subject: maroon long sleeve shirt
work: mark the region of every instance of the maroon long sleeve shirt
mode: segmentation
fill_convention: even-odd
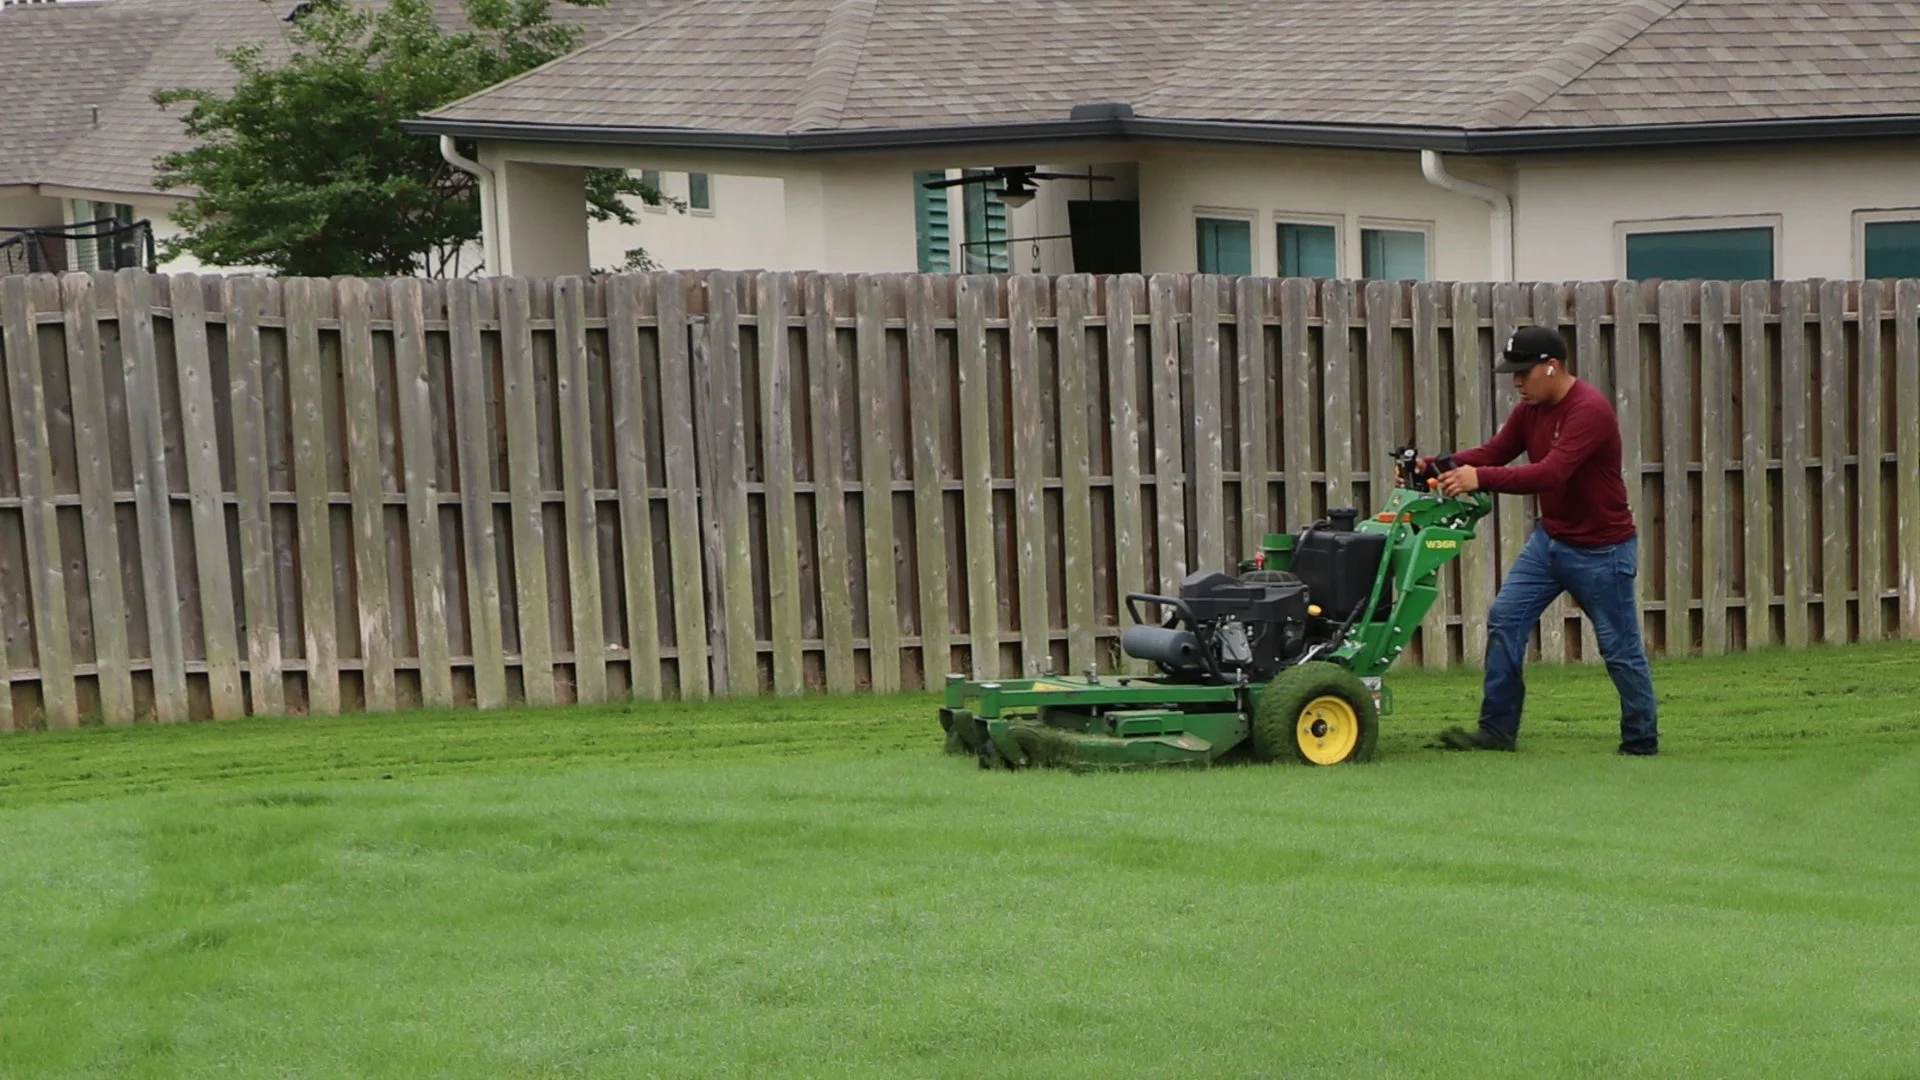
[[[1622,470],[1622,442],[1617,417],[1605,396],[1585,381],[1580,381],[1556,404],[1538,406],[1518,403],[1494,438],[1482,446],[1453,454],[1456,463],[1476,466],[1480,487],[1490,492],[1538,495],[1541,527],[1553,538],[1578,547],[1597,547],[1631,539],[1636,533]],[[1524,450],[1530,464],[1508,466]]]

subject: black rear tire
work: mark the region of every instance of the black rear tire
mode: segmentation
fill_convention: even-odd
[[[1378,711],[1370,690],[1351,670],[1334,663],[1313,661],[1283,671],[1263,689],[1256,704],[1252,728],[1254,755],[1258,761],[1320,765],[1359,763],[1371,760],[1378,737]]]

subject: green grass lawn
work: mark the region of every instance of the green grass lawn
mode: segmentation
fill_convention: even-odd
[[[941,752],[931,700],[922,697],[220,724],[22,735],[0,740],[0,1077],[149,1077],[1916,1077],[1920,1065],[1920,645],[1888,646],[1657,664],[1666,752],[1657,759],[1618,759],[1612,687],[1594,667],[1536,672],[1521,754],[1452,755],[1422,747],[1443,724],[1469,721],[1478,702],[1475,674],[1402,675],[1375,765],[1334,769],[1254,766],[1146,775],[991,774]]]

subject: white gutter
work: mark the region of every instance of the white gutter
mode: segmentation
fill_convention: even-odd
[[[477,177],[481,208],[484,274],[493,277],[501,273],[498,251],[498,233],[495,207],[494,174],[487,167],[458,153],[452,136],[442,134],[439,140],[441,155],[450,164]]]
[[[1440,152],[1422,149],[1422,169],[1426,179],[1432,184],[1447,190],[1481,199],[1492,205],[1491,231],[1493,270],[1493,281],[1511,282],[1514,277],[1514,249],[1512,204],[1510,196],[1500,189],[1455,177],[1447,172]]]

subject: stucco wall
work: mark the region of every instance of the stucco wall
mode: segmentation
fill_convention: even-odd
[[[527,276],[552,276],[582,273],[588,271],[588,237],[583,170],[575,167],[510,162],[497,173],[500,196],[498,215],[502,229],[503,273]]]
[[[630,248],[644,248],[660,267],[674,269],[784,269],[786,247],[784,201],[781,181],[776,178],[710,174],[711,210],[677,211],[669,207],[648,207],[635,198],[628,201],[639,221],[633,227],[614,222],[592,222],[589,234],[590,257],[594,268],[618,268]],[[687,201],[688,173],[663,171],[660,182],[665,195]]]
[[[32,194],[29,187],[24,194],[0,194],[0,227],[40,227],[59,224],[63,222],[61,201]]]
[[[1361,272],[1361,230],[1372,225],[1429,230],[1428,276],[1435,279],[1472,280],[1487,277],[1491,263],[1490,207],[1483,201],[1437,188],[1424,178],[1418,152],[1341,153],[1277,148],[1228,149],[1160,147],[1143,150],[1139,165],[1143,260],[1148,271],[1191,272],[1198,267],[1194,220],[1200,216],[1244,217],[1253,222],[1253,269],[1258,275],[1278,273],[1276,225],[1289,219],[1335,224],[1338,229],[1340,275],[1357,278]],[[1449,158],[1447,167],[1458,177],[1498,183],[1500,174],[1478,163]]]
[[[1909,141],[1864,145],[1830,145],[1665,152],[1659,155],[1571,157],[1521,161],[1516,182],[1516,275],[1523,279],[1601,280],[1624,276],[1624,224],[1650,222],[1653,229],[1728,224],[1772,224],[1776,227],[1775,274],[1787,278],[1854,278],[1864,271],[1858,246],[1857,212],[1907,208],[1920,215],[1920,144]]]

